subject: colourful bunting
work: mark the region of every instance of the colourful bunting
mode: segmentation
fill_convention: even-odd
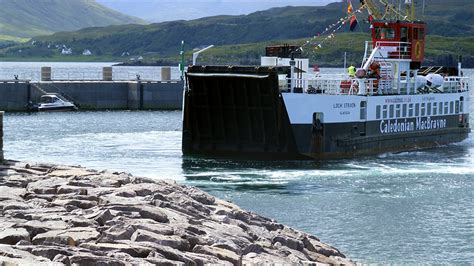
[[[352,6],[349,1],[351,7],[351,11],[345,17],[341,18],[335,23],[331,24],[325,28],[322,32],[318,33],[309,40],[308,40],[301,46],[297,49],[303,51],[303,47],[310,45],[314,45],[314,50],[322,49],[322,44],[330,39],[335,38],[335,33],[341,29],[346,23],[350,23],[351,32],[357,24],[357,19],[354,13],[361,13],[363,8],[365,8],[365,5],[361,5],[356,11],[352,10]],[[316,40],[323,36],[326,35],[323,39],[318,42]],[[349,12],[349,6],[348,9]]]

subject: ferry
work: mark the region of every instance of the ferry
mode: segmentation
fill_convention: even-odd
[[[289,46],[268,47],[261,66],[189,66],[186,75],[186,87],[184,91],[182,149],[184,154],[249,158],[290,159],[333,159],[428,148],[461,141],[467,138],[470,132],[469,117],[469,81],[463,74],[461,61],[456,68],[444,67],[423,67],[426,26],[425,22],[414,20],[392,20],[381,19],[371,21],[371,41],[366,42],[362,63],[353,76],[343,73],[339,75],[310,72],[308,59],[295,57],[295,47]]]

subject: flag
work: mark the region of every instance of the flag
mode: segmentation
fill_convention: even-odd
[[[357,18],[355,15],[353,15],[350,20],[350,31],[354,31],[354,30],[356,27],[358,23]]]
[[[348,0],[347,14],[348,13],[349,14],[353,12],[353,8],[350,0]]]

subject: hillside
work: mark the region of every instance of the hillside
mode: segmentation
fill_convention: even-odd
[[[212,44],[225,47],[253,47],[242,58],[252,57],[256,58],[263,53],[263,49],[254,49],[266,43],[297,42],[316,34],[345,15],[346,4],[338,2],[321,7],[293,7],[275,8],[246,15],[236,16],[218,16],[186,21],[177,21],[151,24],[147,25],[129,25],[89,28],[73,32],[60,32],[49,36],[35,37],[35,44],[0,50],[0,56],[22,58],[38,57],[68,60],[72,57],[76,60],[92,60],[81,56],[83,51],[88,48],[98,60],[116,60],[125,61],[132,57],[142,57],[148,61],[161,60],[168,58],[174,58],[179,52],[180,41],[185,39],[187,51],[206,45]],[[473,19],[469,10],[474,10],[474,0],[452,0],[449,10],[443,0],[431,0],[425,8],[424,16],[429,28],[428,32],[435,42],[430,44],[439,47],[449,46],[451,50],[447,50],[454,55],[462,50],[469,57],[474,52],[470,47],[471,39],[464,36],[474,36]],[[347,33],[347,43],[337,37],[333,45],[327,45],[317,53],[329,55],[325,62],[332,65],[335,57],[340,58],[340,53],[359,49],[351,38],[361,38],[363,32],[367,32],[368,25],[363,21],[367,14],[360,14],[359,19],[360,26],[356,33]],[[73,54],[61,57],[56,46],[64,47],[72,48]],[[432,62],[438,62],[439,55],[434,49],[431,55],[435,57]],[[227,50],[228,54],[236,54],[235,50]],[[313,52],[308,56],[316,58],[317,54]],[[343,27],[342,31],[348,31],[348,27]],[[422,10],[419,6],[420,19]],[[230,58],[224,54],[222,58]],[[367,35],[362,39],[368,39]]]
[[[0,0],[0,35],[4,39],[9,39],[16,40],[17,37],[33,37],[33,36],[50,34],[61,31],[72,31],[87,27],[92,27],[136,23],[145,23],[142,20],[125,15],[107,8],[99,4],[94,0]]]

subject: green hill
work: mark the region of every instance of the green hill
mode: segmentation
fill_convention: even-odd
[[[18,36],[23,38],[49,34],[61,31],[72,31],[87,27],[92,27],[136,23],[145,23],[142,20],[124,15],[120,13],[107,8],[95,2],[95,0],[0,0],[0,35],[5,40],[9,35],[14,41]]]
[[[177,21],[143,25],[128,25],[88,28],[72,32],[61,32],[48,36],[34,37],[35,44],[0,50],[0,57],[3,51],[4,57],[24,58],[41,57],[69,60],[90,60],[95,57],[84,58],[80,55],[84,49],[90,49],[97,60],[126,60],[131,57],[143,56],[147,61],[174,59],[178,53],[181,40],[185,40],[188,50],[212,44],[226,48],[235,47],[246,50],[246,54],[239,53],[232,48],[220,57],[230,59],[237,54],[243,58],[257,58],[265,51],[261,46],[266,43],[299,42],[322,31],[328,26],[346,15],[346,1],[319,7],[293,7],[275,8],[246,15],[236,16],[219,16],[187,21]],[[474,0],[449,0],[449,7],[443,0],[429,0],[424,10],[418,5],[419,18],[428,22],[428,32],[434,41],[428,44],[428,56],[433,56],[431,63],[438,62],[440,55],[434,47],[450,47],[448,52],[454,55],[462,50],[469,57],[474,53],[470,43],[472,39],[464,36],[474,36],[473,20]],[[335,64],[334,58],[341,58],[340,54],[346,51],[357,54],[364,44],[357,44],[355,40],[369,39],[367,33],[368,24],[363,22],[368,14],[360,14],[358,33],[337,34],[342,37],[315,53],[308,54],[312,59],[321,59],[329,65]],[[60,57],[55,45],[65,45],[73,50],[73,56]],[[348,27],[344,26],[341,31],[348,31]],[[211,54],[216,53],[216,49],[210,50]],[[356,8],[358,1],[353,1]],[[121,57],[124,53],[128,57]],[[318,58],[318,54],[324,55]]]

